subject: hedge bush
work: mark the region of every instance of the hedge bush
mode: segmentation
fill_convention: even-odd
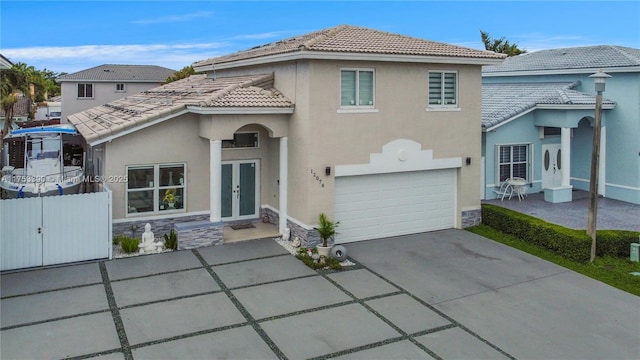
[[[482,204],[482,223],[504,233],[512,235],[527,242],[546,248],[568,259],[583,262],[588,261],[590,257],[591,239],[584,230],[569,229],[560,225],[552,224],[540,219],[491,204]],[[638,241],[639,232],[616,230],[598,230],[596,234],[596,252],[597,256],[629,257],[630,243]]]

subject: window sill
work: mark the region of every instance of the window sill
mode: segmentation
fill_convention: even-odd
[[[94,98],[92,97],[77,97],[76,100],[94,100]]]
[[[139,212],[141,213],[134,212],[128,213],[124,216],[127,218],[164,218],[173,216],[175,214],[186,213],[186,210],[184,208],[182,209],[165,210],[154,212]]]
[[[348,108],[341,108],[337,110],[337,113],[378,113],[379,111],[378,109],[372,108],[352,108],[354,109]]]
[[[457,107],[427,107],[426,110],[428,112],[432,111],[437,112],[452,112],[461,111],[461,108]]]

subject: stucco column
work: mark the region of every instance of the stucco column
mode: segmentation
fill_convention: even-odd
[[[279,232],[283,235],[287,226],[287,213],[288,179],[288,137],[281,137],[280,140],[279,163],[279,193],[280,197],[279,202]]]
[[[210,222],[221,222],[221,189],[222,177],[221,160],[222,140],[210,140]]]
[[[570,161],[571,157],[570,148],[571,150],[570,128],[561,128],[561,160],[562,164],[561,173],[562,178],[561,185],[563,187],[569,187],[570,185],[571,165]]]
[[[598,194],[604,196],[605,196],[605,186],[606,164],[606,127],[601,125],[600,148],[599,162],[598,183]]]

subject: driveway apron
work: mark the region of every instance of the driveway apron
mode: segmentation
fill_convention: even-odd
[[[58,359],[62,358],[139,359],[400,359],[544,359],[637,358],[640,321],[639,298],[518,251],[464,231],[452,230],[347,244],[347,248],[355,264],[340,272],[314,272],[271,239],[265,239],[140,257],[1,274],[0,358],[4,359]]]

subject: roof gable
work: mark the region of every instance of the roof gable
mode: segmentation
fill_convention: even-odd
[[[525,114],[539,106],[564,105],[568,108],[589,106],[595,109],[595,96],[575,90],[580,86],[580,81],[570,83],[494,83],[482,85],[482,127],[486,129],[494,128],[512,119]],[[613,101],[604,99],[603,104],[610,107],[616,105]]]
[[[60,76],[56,80],[60,82],[69,81],[76,81],[80,80],[87,81],[103,81],[142,82],[149,82],[164,83],[169,76],[173,75],[177,71],[154,65],[127,65],[105,64],[77,72]]]
[[[193,67],[202,67],[232,63],[239,61],[292,53],[346,53],[388,55],[426,56],[498,60],[503,59],[505,55],[487,51],[483,51],[442,43],[365,28],[345,25],[335,27],[293,37],[224,56],[208,59],[194,63]]]
[[[592,68],[604,69],[630,67],[636,67],[640,66],[640,49],[635,49],[621,46],[603,45],[598,46],[576,47],[543,50],[506,58],[500,65],[491,65],[483,67],[483,74],[511,72],[550,71],[556,70],[579,69],[594,69]]]

